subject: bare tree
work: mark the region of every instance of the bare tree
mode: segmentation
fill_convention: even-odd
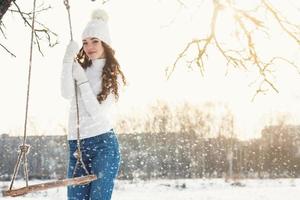
[[[256,38],[257,32],[269,36],[272,31],[268,28],[274,25],[269,25],[265,19],[274,21],[290,40],[294,41],[296,46],[300,46],[300,26],[298,21],[294,22],[283,15],[283,11],[279,8],[274,6],[274,3],[267,0],[259,0],[251,3],[258,4],[252,9],[247,10],[247,9],[239,7],[237,1],[231,0],[214,0],[210,1],[212,5],[212,14],[210,20],[210,26],[206,37],[191,40],[180,53],[172,66],[167,66],[166,71],[168,79],[174,71],[180,60],[183,60],[195,47],[197,50],[196,55],[194,55],[192,60],[187,60],[188,67],[195,65],[199,67],[202,76],[207,62],[208,55],[211,55],[210,49],[216,50],[225,60],[227,67],[241,68],[247,70],[251,68],[256,67],[259,75],[258,79],[253,83],[257,83],[258,88],[253,98],[253,100],[258,93],[263,93],[270,89],[279,92],[272,79],[273,71],[273,67],[278,63],[295,67],[299,74],[299,66],[295,63],[287,58],[279,55],[274,55],[270,58],[264,58],[261,52],[268,50],[259,46]],[[218,28],[222,23],[219,18],[223,11],[230,10],[236,31],[236,35],[233,41],[220,38],[217,34],[222,34]],[[184,7],[188,7],[188,0],[178,0],[177,2]],[[300,17],[298,10],[294,12]],[[240,43],[240,48],[235,45]],[[286,1],[287,4],[291,2]]]

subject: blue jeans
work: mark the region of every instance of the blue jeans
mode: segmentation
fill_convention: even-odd
[[[84,185],[72,186],[68,186],[68,200],[110,200],[112,193],[114,185],[114,181],[117,175],[119,169],[120,159],[119,144],[116,136],[113,130],[106,133],[96,136],[90,138],[82,139],[80,143],[83,161],[89,173],[96,175],[98,179],[88,184]],[[77,146],[77,140],[69,140],[69,157],[68,178],[72,178],[77,159],[73,154],[76,150]],[[86,175],[85,170],[79,165],[76,170],[74,177],[82,176]]]

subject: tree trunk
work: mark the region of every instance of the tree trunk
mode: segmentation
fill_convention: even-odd
[[[2,18],[7,11],[11,4],[11,2],[14,0],[1,0],[0,3],[0,20],[1,22]]]

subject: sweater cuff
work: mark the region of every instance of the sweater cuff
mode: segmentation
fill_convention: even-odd
[[[84,81],[80,83],[77,83],[78,86],[80,86],[84,84],[90,82],[88,81]]]

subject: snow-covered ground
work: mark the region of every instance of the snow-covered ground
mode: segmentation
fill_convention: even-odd
[[[222,179],[195,179],[193,180],[189,179],[185,180],[182,179],[178,180],[164,180],[142,181],[123,181],[117,180],[112,200],[295,200],[299,199],[300,185],[300,179],[276,179],[272,180],[268,179],[264,180],[250,179],[239,180],[238,186],[233,186],[231,182],[226,182]],[[0,196],[0,199],[29,200],[37,199],[54,200],[61,200],[66,199],[66,188],[56,188],[45,191],[29,194],[23,197],[7,198]],[[0,189],[2,190],[8,186],[9,182],[0,182]],[[21,181],[17,181],[14,185],[25,184]],[[29,183],[39,183],[39,181],[32,181]]]

